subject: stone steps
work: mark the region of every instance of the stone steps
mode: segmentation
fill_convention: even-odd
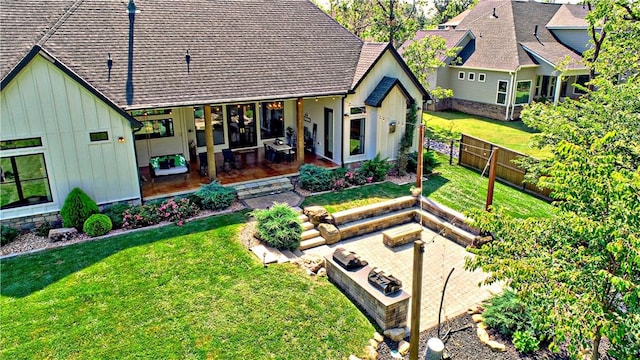
[[[314,229],[314,225],[310,222],[306,221],[307,222],[303,222],[302,225],[303,231],[305,231],[309,230]]]
[[[233,186],[236,190],[240,200],[245,199],[275,194],[293,190],[293,186],[288,177],[282,177],[280,178],[276,178],[242,184]]]
[[[347,223],[336,227],[340,230],[341,241],[354,237],[378,231],[384,230],[391,227],[415,221],[415,208],[407,209],[395,211],[372,217]]]
[[[322,237],[318,235],[318,236],[303,240],[301,242],[298,250],[305,250],[319,246],[326,244],[326,240]]]
[[[319,231],[314,228],[311,228],[313,229],[306,230],[302,232],[301,239],[302,241],[310,239],[316,237],[320,235]]]

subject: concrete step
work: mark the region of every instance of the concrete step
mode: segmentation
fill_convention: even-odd
[[[471,245],[476,237],[476,235],[465,230],[429,212],[422,210],[417,210],[418,215],[422,218],[422,224],[426,227],[436,232],[440,235],[457,243],[465,247]]]
[[[277,178],[258,181],[236,185],[233,186],[237,191],[239,199],[244,199],[263,196],[270,195],[293,190],[293,186],[288,178],[283,177],[281,178]]]
[[[283,256],[278,258],[278,263],[283,263],[290,262],[298,258],[300,256],[298,256],[291,251],[287,250],[280,250],[280,251],[282,255]]]
[[[301,213],[298,217],[299,220],[304,223],[304,222],[308,222],[309,220],[309,219],[306,215],[302,214]]]
[[[308,230],[302,231],[301,240],[307,240],[312,238],[317,237],[320,235],[319,231],[315,229],[312,229]]]
[[[341,234],[341,241],[357,236],[387,229],[397,225],[399,225],[416,221],[416,214],[415,207],[411,209],[407,209],[395,211],[364,219],[350,222],[337,226]]]
[[[314,228],[314,225],[311,223],[307,221],[305,222],[303,222],[302,225],[303,231],[310,230]]]
[[[325,239],[319,236],[317,236],[301,241],[298,251],[299,250],[305,250],[326,244],[326,243]]]

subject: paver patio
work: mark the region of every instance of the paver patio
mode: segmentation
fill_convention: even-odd
[[[422,290],[420,325],[420,332],[438,324],[438,311],[444,283],[451,268],[455,268],[449,280],[445,294],[442,317],[443,323],[447,317],[453,317],[489,298],[493,293],[500,292],[502,288],[500,284],[479,287],[478,284],[488,275],[481,271],[468,272],[463,269],[464,257],[473,256],[462,247],[430,230],[425,228],[421,238],[425,242],[423,263]],[[403,282],[403,290],[412,294],[413,252],[413,243],[391,248],[384,245],[381,231],[337,243],[314,248],[304,251],[304,253],[324,255],[331,254],[338,247],[342,247],[359,255],[371,265],[395,276]],[[411,323],[409,317],[407,324]]]

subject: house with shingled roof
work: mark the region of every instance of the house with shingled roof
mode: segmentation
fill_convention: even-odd
[[[573,85],[577,83],[584,84],[588,79],[588,70],[582,62],[582,55],[589,47],[588,25],[585,19],[587,11],[582,5],[554,4],[536,2],[503,0],[484,0],[435,30],[419,30],[415,37],[400,48],[400,52],[413,41],[429,36],[440,36],[444,38],[449,48],[459,47],[457,56],[442,60],[448,65],[437,70],[429,79],[429,86],[453,89],[453,98],[435,100],[429,104],[429,109],[436,110],[451,109],[501,120],[518,119],[523,106],[535,100],[558,102],[567,97],[579,97],[583,92]]]
[[[0,152],[2,173],[0,217],[4,221],[56,216],[70,190],[79,186],[101,205],[124,201],[137,204],[146,200],[141,190],[155,159],[181,154],[169,167],[207,161],[206,179],[217,180],[223,175],[222,150],[236,154],[254,153],[257,166],[267,161],[262,149],[288,137],[289,161],[302,166],[306,154],[334,166],[354,166],[379,154],[395,160],[409,108],[414,104],[421,108],[428,95],[393,47],[388,44],[363,42],[307,0],[194,0],[177,2],[169,0],[91,0],[6,0],[2,4],[0,36]]]

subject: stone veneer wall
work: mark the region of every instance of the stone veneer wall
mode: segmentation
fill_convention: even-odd
[[[340,288],[344,291],[384,330],[394,328],[404,327],[407,325],[408,307],[410,296],[403,290],[397,292],[388,297],[368,283],[368,275],[371,270],[371,266],[366,266],[356,271],[349,271],[343,268],[335,262],[331,254],[325,256],[325,263],[328,277]]]
[[[505,107],[497,104],[488,104],[465,100],[458,99],[450,99],[450,107],[446,108],[441,108],[440,110],[450,109],[474,115],[482,116],[498,120],[505,121]],[[519,119],[522,108],[522,106],[515,106],[514,108],[513,119]]]

